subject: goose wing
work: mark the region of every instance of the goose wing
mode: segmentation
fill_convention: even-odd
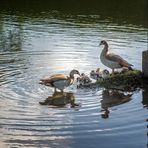
[[[113,53],[109,53],[106,55],[106,59],[110,60],[110,61],[119,63],[119,65],[121,65],[123,67],[128,67],[133,66],[133,65],[129,63],[121,57],[120,56]]]
[[[40,84],[48,85],[50,85],[48,86],[53,85],[54,82],[62,80],[67,80],[68,79],[67,76],[66,76],[63,74],[55,74],[57,75],[52,75],[51,77],[39,80],[41,81]]]
[[[68,77],[63,74],[56,74],[51,76],[50,77],[50,78],[55,77],[66,77],[64,78]]]

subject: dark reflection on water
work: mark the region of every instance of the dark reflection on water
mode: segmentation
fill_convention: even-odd
[[[56,92],[58,91],[54,92],[52,96],[47,96],[49,97],[45,99],[44,102],[38,102],[42,105],[50,105],[59,107],[63,107],[67,105],[67,104],[71,104],[70,105],[72,108],[75,107],[79,106],[79,104],[75,103],[75,97],[73,93],[67,92]]]
[[[145,86],[145,87],[142,93],[143,100],[142,101],[143,106],[147,108],[148,110],[148,86]]]
[[[106,18],[110,18],[117,22],[118,23],[123,23],[125,22],[133,24],[137,24],[147,26],[147,10],[148,6],[147,4],[147,0],[133,0],[135,1],[129,0],[121,0],[123,1],[115,0],[109,0],[111,1],[105,0],[77,0],[71,0],[73,1],[65,0],[60,0],[62,1],[56,0],[42,0],[44,1],[38,0],[39,1],[33,0],[32,1],[28,0],[23,1],[17,0],[2,0],[0,7],[0,9],[9,11],[14,14],[14,10],[20,11],[26,14],[34,12],[45,12],[51,10],[55,10],[63,12],[61,13],[74,14],[81,14],[85,15],[92,14],[97,14],[104,19]]]
[[[102,114],[102,118],[108,118],[109,116],[109,112],[110,114],[109,108],[110,108],[114,106],[129,102],[131,99],[132,94],[125,94],[124,92],[120,92],[115,90],[110,91],[108,90],[104,90],[102,94],[102,98],[101,103],[102,111],[104,111],[104,114]]]
[[[147,123],[144,121],[147,120],[147,89],[130,94],[113,91],[106,91],[98,89],[77,89],[76,84],[66,89],[64,94],[56,93],[53,94],[53,90],[45,87],[38,84],[40,79],[58,73],[68,74],[73,68],[78,69],[80,73],[85,72],[87,75],[93,69],[104,68],[100,61],[99,56],[102,49],[98,46],[101,39],[107,39],[113,51],[121,55],[134,65],[134,68],[141,69],[141,56],[142,51],[147,49],[147,29],[144,23],[145,19],[141,17],[139,23],[133,19],[127,18],[125,23],[112,15],[108,18],[107,14],[101,14],[101,10],[96,13],[92,10],[93,13],[76,13],[62,11],[48,10],[40,9],[40,12],[32,11],[25,9],[24,11],[17,8],[16,11],[12,11],[12,7],[8,10],[9,3],[5,5],[6,1],[2,1],[5,7],[0,6],[2,11],[0,13],[0,104],[0,147],[52,147],[64,147],[74,148],[76,147],[95,148],[99,146],[103,148],[109,147],[113,148],[117,147],[124,148],[142,148],[146,146],[147,138]],[[48,106],[38,104],[46,98],[43,104],[51,104]],[[102,117],[107,118],[107,120],[102,119]]]

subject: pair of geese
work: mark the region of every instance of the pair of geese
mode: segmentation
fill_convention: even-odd
[[[114,69],[122,68],[125,67],[129,69],[130,70],[132,70],[131,66],[133,66],[133,65],[129,63],[121,57],[120,56],[113,53],[111,53],[109,52],[109,48],[108,43],[104,40],[103,39],[100,43],[100,45],[104,45],[104,47],[101,53],[100,58],[101,62],[106,66],[112,69],[112,74],[114,74]],[[50,77],[45,79],[41,79],[40,82],[40,84],[44,84],[43,85],[52,87],[56,90],[57,89],[61,90],[62,93],[64,89],[72,84],[73,84],[74,80],[74,75],[80,75],[79,71],[77,70],[72,70],[69,75],[70,76],[67,76],[63,74],[56,74]]]

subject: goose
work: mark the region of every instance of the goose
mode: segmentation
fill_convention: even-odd
[[[103,78],[104,79],[108,77],[109,75],[109,71],[106,69],[102,70],[104,69],[98,68],[97,67],[96,74],[97,76],[98,74],[98,78]]]
[[[73,84],[74,82],[74,76],[75,74],[80,75],[79,71],[77,70],[72,70],[69,74],[69,76],[67,76],[63,74],[56,74],[44,79],[41,79],[39,83],[40,84],[47,86],[53,87],[55,90],[56,92],[56,89],[59,89],[62,93],[64,89],[69,86]]]
[[[90,84],[92,81],[91,80],[86,74],[82,73],[80,76],[80,77],[77,78],[77,82],[80,84],[78,84],[79,86],[86,85]]]
[[[90,73],[90,77],[93,79],[98,80],[96,81],[104,79],[108,77],[110,76],[108,75],[110,75],[108,70],[106,69],[102,70],[101,68],[97,68],[96,73],[93,69]]]
[[[133,70],[132,69],[131,65],[132,67],[133,65],[129,63],[121,57],[120,56],[113,53],[111,53],[109,52],[109,48],[108,43],[104,40],[103,39],[100,43],[100,47],[102,45],[104,45],[104,47],[101,53],[100,58],[101,62],[106,66],[112,69],[112,74],[114,74],[114,69],[122,68],[125,67],[129,69],[129,70]]]

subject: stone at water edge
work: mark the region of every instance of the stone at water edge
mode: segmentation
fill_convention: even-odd
[[[127,91],[134,90],[138,88],[141,88],[143,85],[143,75],[141,71],[137,70],[128,70],[124,71],[120,73],[114,75],[110,75],[108,78],[104,79],[101,81],[97,81],[98,85],[100,85],[100,87],[103,87],[107,89],[111,89],[122,90]]]

